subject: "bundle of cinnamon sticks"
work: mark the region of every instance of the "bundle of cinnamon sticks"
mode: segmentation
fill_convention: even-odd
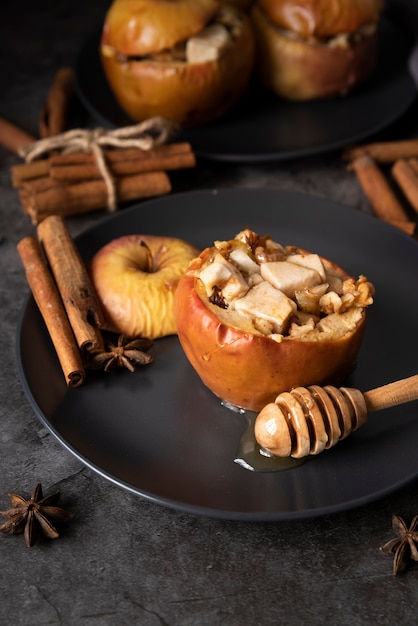
[[[67,216],[105,209],[107,205],[107,188],[97,165],[93,154],[86,152],[74,152],[67,154],[54,153],[49,158],[13,166],[11,172],[13,186],[18,190],[23,209],[35,225],[49,215],[56,214]],[[104,157],[115,184],[117,199],[119,204],[131,201],[166,194],[171,191],[171,184],[167,171],[195,167],[196,159],[189,143],[173,143],[159,146],[146,151],[130,148],[117,148],[104,150]]]
[[[417,222],[410,218],[407,208],[410,208],[418,214],[418,139],[371,143],[347,149],[342,157],[349,162],[348,169],[354,171],[364,192],[376,214],[379,218],[395,226],[410,235],[415,235]],[[389,168],[388,173],[385,168]]]
[[[11,168],[12,185],[18,190],[23,209],[35,225],[51,214],[67,216],[105,209],[109,206],[109,186],[96,162],[94,153],[82,151],[67,153],[51,150],[48,157],[16,165]],[[108,174],[112,181],[112,189],[118,205],[131,201],[167,194],[171,191],[171,182],[167,172],[179,169],[196,167],[196,158],[189,143],[161,144],[147,151],[136,148],[113,147],[102,151]],[[65,67],[56,72],[41,109],[38,124],[38,132],[41,139],[56,137],[68,129],[70,122],[70,113],[74,98],[73,69]],[[37,142],[31,135],[7,120],[0,118],[0,143],[18,155],[25,146]]]

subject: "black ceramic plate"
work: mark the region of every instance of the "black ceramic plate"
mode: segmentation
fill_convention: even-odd
[[[389,493],[418,475],[418,409],[417,402],[370,415],[367,424],[332,449],[294,469],[278,472],[251,472],[234,462],[248,418],[223,406],[201,383],[184,356],[176,336],[158,340],[152,349],[155,363],[134,373],[119,369],[107,375],[90,373],[87,382],[78,389],[68,390],[35,303],[30,296],[24,307],[18,327],[18,362],[22,385],[37,416],[65,448],[98,473],[122,487],[160,504],[197,514],[241,520],[277,520],[321,515],[361,505]],[[418,245],[411,238],[366,214],[318,198],[277,191],[244,189],[185,193],[148,201],[120,212],[82,234],[76,241],[86,262],[105,242],[127,233],[159,234],[181,237],[202,248],[220,238],[230,238],[247,225],[262,234],[269,233],[283,244],[297,244],[334,260],[355,276],[364,272],[377,288],[376,302],[369,311],[368,327],[356,369],[347,383],[363,391],[416,373],[418,292],[415,288],[418,264]]]
[[[357,142],[381,130],[397,119],[409,108],[416,96],[416,87],[408,71],[407,62],[411,46],[407,36],[390,22],[382,19],[381,34],[381,50],[378,68],[372,78],[355,93],[345,98],[302,103],[292,103],[280,100],[258,86],[254,83],[236,108],[222,119],[205,127],[195,129],[178,136],[178,140],[190,141],[196,154],[200,157],[232,162],[264,162],[313,155],[340,148],[348,144]],[[100,35],[96,34],[89,39],[80,52],[75,69],[76,86],[80,98],[91,115],[102,125],[107,127],[122,126],[134,123],[121,109],[110,90],[103,73],[98,52]]]

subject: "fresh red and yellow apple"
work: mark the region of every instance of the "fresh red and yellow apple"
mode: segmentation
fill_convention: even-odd
[[[176,326],[174,318],[174,294],[181,276],[187,268],[190,262],[199,252],[194,246],[181,239],[170,237],[137,234],[122,236],[111,241],[100,249],[94,256],[89,266],[90,274],[105,316],[107,329],[132,337],[140,335],[152,339],[176,333]]]

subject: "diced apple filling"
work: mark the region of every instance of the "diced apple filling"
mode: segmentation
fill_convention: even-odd
[[[285,337],[310,341],[339,338],[354,329],[361,319],[363,308],[373,303],[374,287],[364,275],[356,279],[350,278],[339,268],[317,254],[307,253],[293,246],[284,247],[266,237],[262,238],[247,229],[237,235],[234,240],[215,242],[215,252],[208,263],[197,272],[211,306],[223,306],[218,315],[221,320],[258,334],[266,335],[279,342]]]
[[[321,283],[321,277],[317,271],[301,265],[286,261],[279,261],[277,262],[268,262],[260,265],[261,276],[272,285],[290,297],[294,297],[295,291]]]
[[[186,46],[186,58],[189,63],[204,63],[217,60],[223,47],[229,43],[230,37],[227,29],[222,24],[216,23],[209,26],[202,31],[197,35],[188,40]]]
[[[287,257],[287,261],[301,266],[306,268],[310,268],[318,273],[320,277],[321,281],[326,282],[326,275],[324,266],[320,258],[317,254],[292,254]]]
[[[234,304],[236,310],[257,319],[264,320],[271,323],[272,332],[277,333],[284,333],[287,329],[290,318],[296,310],[296,304],[281,291],[276,288],[266,281],[263,282],[250,289],[245,296],[236,300]]]
[[[251,259],[251,258],[244,250],[240,248],[236,248],[231,251],[229,255],[229,259],[236,265],[241,272],[248,274],[257,273],[260,271],[257,263]]]
[[[201,271],[200,278],[205,285],[208,297],[212,294],[214,286],[220,289],[224,298],[228,303],[244,295],[248,291],[249,287],[245,279],[235,265],[227,261],[220,253],[215,255],[212,263],[208,265]]]
[[[231,7],[222,5],[216,14],[212,23],[208,24],[200,33],[191,37],[185,42],[178,44],[177,51],[172,52],[175,56],[183,47],[185,63],[193,64],[205,63],[218,60],[236,38],[240,36],[243,28],[243,21],[239,14]]]

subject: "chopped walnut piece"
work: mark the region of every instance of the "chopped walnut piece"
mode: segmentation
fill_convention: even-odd
[[[302,339],[313,332],[315,328],[315,322],[313,318],[309,318],[309,320],[302,324],[292,323],[289,330],[289,336],[296,338]]]
[[[341,309],[342,305],[342,301],[339,295],[332,291],[326,293],[321,297],[319,301],[320,311],[326,315],[333,313],[339,313]]]
[[[328,288],[328,283],[323,283],[318,285],[295,291],[295,299],[299,308],[304,312],[311,313],[315,315],[319,315],[320,311],[320,298],[324,295]]]
[[[373,298],[375,294],[375,290],[373,284],[368,281],[366,277],[362,275],[357,282],[357,288],[359,293],[359,297],[355,301],[356,306],[360,306],[362,307],[371,305],[373,302]]]
[[[344,281],[342,287],[343,293],[354,293],[356,290],[356,280],[353,278],[349,278]]]
[[[344,281],[343,284],[343,293],[346,294],[351,293],[354,297],[353,306],[363,307],[371,305],[373,302],[373,298],[375,291],[373,286],[364,275],[360,275],[357,281],[351,278]]]
[[[256,233],[247,228],[237,234],[234,239],[243,243],[250,247],[251,250],[255,250],[255,249],[261,242],[260,236]]]
[[[273,247],[267,248],[263,246],[256,246],[254,253],[258,264],[269,262],[283,261],[286,259],[286,255],[282,247]]]
[[[345,294],[341,296],[341,307],[340,312],[344,312],[346,310],[354,304],[355,297],[353,294],[349,293],[350,294]]]

